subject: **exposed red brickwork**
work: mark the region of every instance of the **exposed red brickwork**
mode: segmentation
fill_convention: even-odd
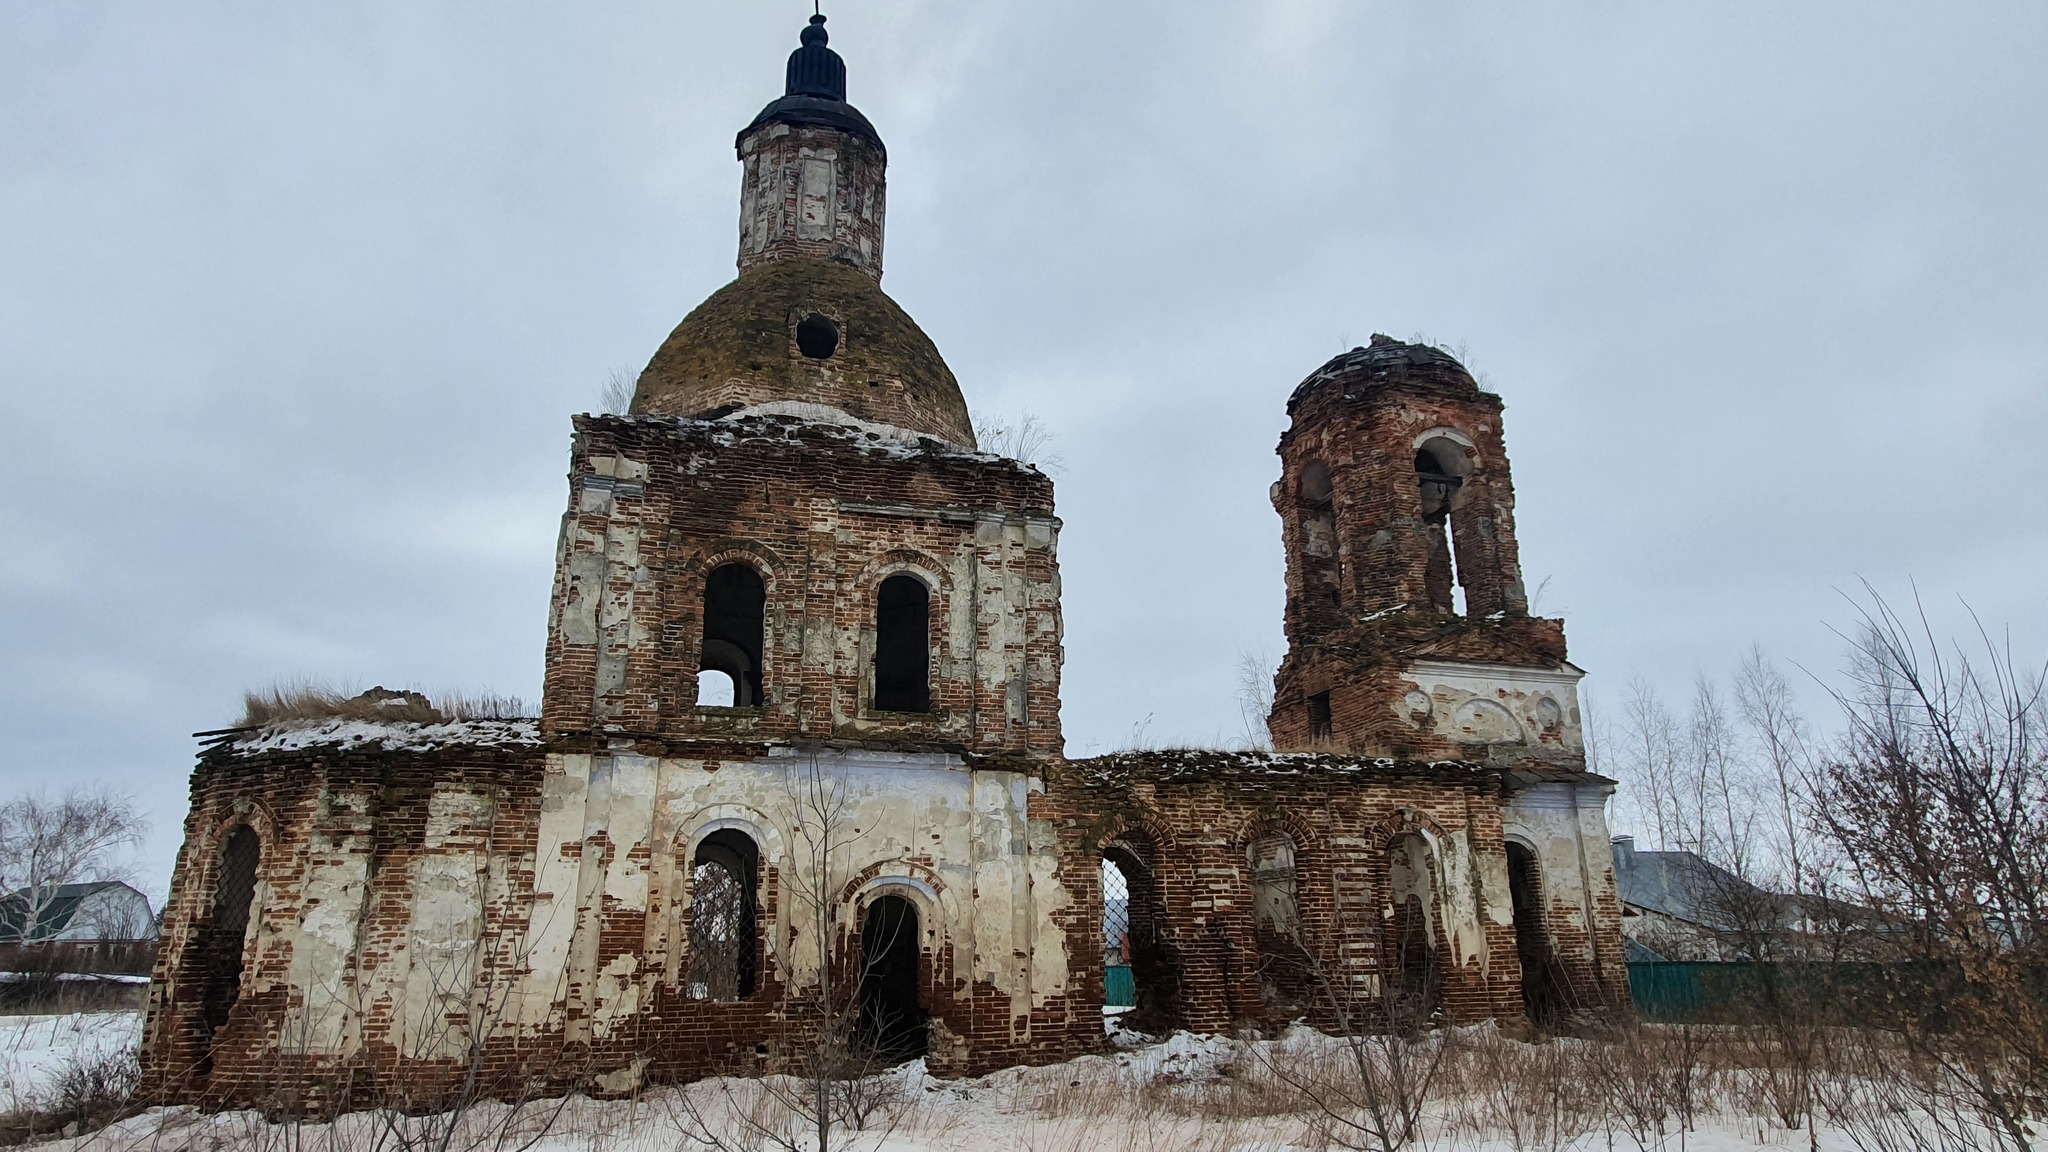
[[[1279,831],[1293,842],[1301,940],[1326,986],[1340,990],[1350,1012],[1371,998],[1362,991],[1381,970],[1389,845],[1398,834],[1423,829],[1450,854],[1457,836],[1505,900],[1505,843],[1501,831],[1497,775],[1476,765],[1355,760],[1341,757],[1271,758],[1212,752],[1129,754],[1067,764],[1051,781],[1043,808],[1059,829],[1064,868],[1089,915],[1077,918],[1070,961],[1076,980],[1098,997],[1102,986],[1100,859],[1105,848],[1137,831],[1155,848],[1149,860],[1167,919],[1163,929],[1177,981],[1176,1025],[1210,1033],[1284,1026],[1299,1005],[1270,1003],[1261,992],[1261,966],[1299,967],[1299,957],[1262,952],[1253,921],[1248,849],[1254,837]],[[1483,942],[1482,956],[1458,961],[1453,941],[1437,926],[1444,1017],[1458,1023],[1522,1015],[1512,923],[1494,923],[1493,909],[1482,907],[1466,943]],[[1331,1026],[1330,998],[1299,991],[1312,1020]]]
[[[837,128],[772,122],[743,133],[736,144],[745,171],[742,190],[742,230],[738,267],[744,271],[758,264],[790,256],[830,259],[860,269],[878,280],[882,273],[886,186],[886,153],[881,144]]]
[[[1471,756],[1475,750],[1403,716],[1400,672],[1416,658],[1557,668],[1566,658],[1562,621],[1528,617],[1514,532],[1514,497],[1502,433],[1500,397],[1481,391],[1461,366],[1438,350],[1375,337],[1373,346],[1338,357],[1302,384],[1288,403],[1292,424],[1280,441],[1283,477],[1273,490],[1287,560],[1286,659],[1279,675],[1270,725],[1276,748],[1332,747],[1372,755],[1432,758]],[[1463,470],[1446,518],[1466,603],[1462,615],[1451,611],[1444,527],[1430,522],[1417,474],[1417,440],[1435,435],[1432,445],[1460,457],[1453,465]],[[1319,732],[1310,698],[1328,692],[1329,732]]]
[[[856,431],[772,417],[711,421],[579,416],[551,622],[543,716],[550,734],[603,731],[673,742],[697,739],[886,741],[896,745],[1057,755],[1062,747],[1058,714],[1061,629],[1051,481],[1036,471],[1006,460],[951,451],[931,440],[905,448]],[[707,710],[696,707],[705,574],[735,558],[755,566],[768,588],[763,707]],[[876,596],[880,581],[897,571],[914,573],[931,590],[931,712],[878,712],[872,707]]]

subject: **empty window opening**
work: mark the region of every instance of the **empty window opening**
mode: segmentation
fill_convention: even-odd
[[[1440,1009],[1441,975],[1434,920],[1436,897],[1431,854],[1425,841],[1413,832],[1395,840],[1387,852],[1387,868],[1390,915],[1387,920],[1381,973],[1386,1024],[1399,1032],[1428,1027]]]
[[[1308,697],[1309,737],[1312,743],[1330,742],[1334,736],[1333,718],[1330,695],[1328,691],[1313,694]]]
[[[803,316],[796,328],[796,340],[800,353],[809,359],[823,360],[831,358],[839,347],[840,333],[838,326],[827,317],[814,313]]]
[[[862,918],[859,986],[858,1038],[866,1049],[894,1064],[926,1055],[928,1044],[927,1018],[919,997],[921,949],[920,920],[915,906],[906,898],[894,894],[880,896],[868,905]]]
[[[1275,830],[1253,840],[1246,849],[1252,884],[1252,908],[1262,1002],[1290,1016],[1298,1015],[1307,1008],[1313,975],[1303,943],[1297,890],[1295,846],[1289,837]]]
[[[750,837],[736,830],[723,828],[706,836],[699,844],[692,862],[687,991],[691,998],[718,1001],[734,1001],[750,997],[756,991],[758,966],[758,848]]]
[[[204,981],[202,995],[202,1014],[210,1045],[201,1072],[210,1071],[212,1035],[225,1025],[241,991],[248,934],[260,860],[260,841],[252,828],[242,824],[229,835],[221,848],[211,916],[202,938]]]
[[[1152,862],[1155,858],[1153,846],[1142,834],[1130,833],[1103,848],[1105,949],[1105,1007],[1129,1007],[1120,1017],[1122,1026],[1139,1032],[1167,1034],[1184,1024],[1181,1000],[1181,964],[1167,924],[1163,897]],[[1112,1003],[1110,980],[1124,979],[1108,970],[1119,966],[1127,970],[1129,983],[1128,1006]],[[1121,893],[1121,922],[1115,916],[1112,902]],[[1116,939],[1109,938],[1112,929],[1121,929]]]
[[[1333,498],[1333,485],[1329,468],[1324,461],[1314,460],[1304,466],[1301,474],[1300,491],[1303,500],[1313,507],[1327,506]]]
[[[930,712],[929,673],[929,592],[922,580],[908,573],[898,573],[882,581],[878,593],[874,707],[879,711]]]
[[[1425,590],[1432,606],[1438,611],[1459,615],[1465,614],[1466,597],[1463,576],[1457,569],[1452,513],[1470,463],[1461,446],[1440,436],[1417,449],[1414,462],[1420,493],[1424,540],[1428,553],[1425,569]]]
[[[1533,1022],[1545,1023],[1560,1015],[1566,1005],[1563,973],[1550,946],[1543,920],[1543,905],[1540,869],[1534,852],[1522,843],[1510,841],[1506,844],[1509,883],[1517,949],[1522,971],[1522,993],[1526,1011]]]
[[[700,706],[757,707],[764,701],[762,676],[765,624],[765,585],[759,573],[745,563],[728,563],[713,570],[705,580],[704,627],[697,701]],[[729,698],[722,703],[716,698],[718,683],[706,680],[705,673],[721,673],[730,684]]]
[[[1104,1007],[1112,1010],[1133,1008],[1136,1002],[1130,962],[1130,944],[1129,940],[1130,908],[1129,886],[1123,872],[1107,858],[1100,861],[1103,896],[1103,945],[1105,980]]]

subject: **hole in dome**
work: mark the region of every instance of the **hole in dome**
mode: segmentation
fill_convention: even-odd
[[[799,350],[807,358],[822,360],[831,358],[837,350],[840,334],[838,327],[829,319],[819,314],[810,314],[800,320],[796,329],[796,339]]]

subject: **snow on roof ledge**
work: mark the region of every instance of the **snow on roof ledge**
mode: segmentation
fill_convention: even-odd
[[[421,751],[450,746],[538,746],[541,742],[538,719],[452,721],[433,724],[409,722],[380,722],[350,719],[288,721],[240,736],[224,745],[238,755],[329,746],[341,750],[376,746],[391,751]]]

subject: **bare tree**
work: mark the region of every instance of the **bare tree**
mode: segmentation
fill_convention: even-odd
[[[130,798],[101,786],[76,786],[53,798],[40,793],[21,796],[0,805],[0,891],[5,891],[4,916],[19,923],[6,926],[23,944],[43,941],[60,926],[50,923],[54,914],[67,905],[65,886],[129,878],[132,870],[124,854],[139,845],[147,827]]]
[[[1273,660],[1264,649],[1240,649],[1237,660],[1237,699],[1244,728],[1246,746],[1255,751],[1271,751],[1272,745],[1267,722],[1273,708]]]
[[[795,939],[811,940],[817,966],[815,985],[785,979],[781,1035],[772,1043],[773,1055],[789,1072],[750,1082],[723,1080],[718,1086],[720,1108],[713,1110],[686,1092],[667,1097],[668,1112],[691,1144],[724,1152],[746,1152],[765,1147],[792,1152],[829,1152],[855,1141],[881,1143],[894,1128],[908,1102],[900,1097],[901,1082],[882,1075],[901,1055],[888,1040],[899,1024],[868,994],[901,932],[912,930],[900,922],[880,925],[880,937],[846,917],[845,892],[854,875],[852,849],[865,835],[856,824],[853,792],[843,770],[832,769],[813,751],[788,767],[781,782],[794,834],[788,860],[777,869]]]
[[[1937,639],[1916,596],[1913,619],[1902,615],[1866,584],[1858,628],[1851,635],[1851,688],[1839,694],[1849,732],[1825,757],[1815,798],[1817,823],[1863,903],[1882,919],[1871,941],[1898,961],[1875,1023],[1901,1034],[1914,1055],[1971,1096],[1991,1134],[2012,1148],[2029,1148],[2048,1093],[2048,1023],[2040,974],[2048,964],[2048,745],[2043,745],[2045,671],[2021,665],[2009,647],[1978,624],[1979,655]]]

